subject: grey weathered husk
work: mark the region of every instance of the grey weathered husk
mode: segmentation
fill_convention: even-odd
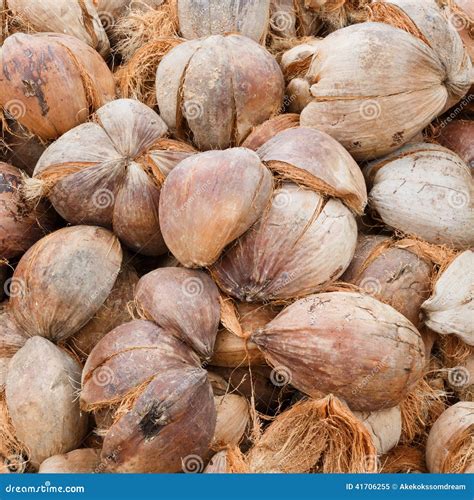
[[[92,226],[74,226],[61,229],[40,240],[25,253],[16,267],[12,280],[17,289],[10,297],[11,312],[18,326],[29,336],[39,335],[54,341],[63,341],[80,329],[95,315],[110,293],[112,289],[122,264],[122,250],[116,237],[108,230]]]
[[[87,432],[87,415],[80,412],[77,392],[80,387],[81,367],[71,356],[44,338],[36,336],[28,340],[24,346],[14,355],[10,363],[5,386],[8,411],[16,432],[16,436],[27,448],[30,462],[35,469],[46,459],[54,455],[65,453],[78,447]]]
[[[411,234],[431,243],[442,244],[461,249],[468,248],[474,244],[474,184],[469,167],[454,153],[439,145],[427,143],[419,143],[405,146],[396,152],[372,163],[364,170],[369,188],[369,206],[375,211],[385,224],[407,234]]]
[[[211,151],[198,154],[181,162],[167,177],[162,189],[160,199],[160,221],[162,233],[167,246],[180,263],[187,267],[204,267],[213,264],[219,257],[224,248],[250,228],[262,214],[270,199],[273,185],[270,171],[263,165],[255,152],[244,148],[235,148],[222,151]]]
[[[344,399],[352,410],[369,411],[380,410],[398,405],[422,375],[425,361],[423,340],[413,324],[391,307],[367,295],[348,292],[329,292],[312,295],[296,302],[286,308],[264,328],[256,332],[251,338],[263,351],[268,362],[277,370],[286,372],[289,383],[304,393],[318,397],[320,393],[332,393]]]
[[[168,267],[155,270],[142,277],[138,283],[135,295],[135,304],[139,313],[148,319],[154,321],[157,325],[186,343],[205,360],[209,359],[213,353],[220,317],[219,291],[208,275],[201,271],[172,267]]]
[[[41,194],[47,195],[56,210],[64,219],[74,224],[94,224],[111,228],[124,244],[145,255],[161,255],[167,250],[160,233],[158,206],[161,186],[166,176],[175,165],[194,152],[193,148],[181,142],[166,139],[167,127],[159,115],[139,101],[130,99],[119,99],[105,105],[96,112],[91,123],[80,125],[67,133],[47,148],[36,165],[33,181],[40,184]]]
[[[9,364],[11,359],[26,342],[28,339],[27,335],[19,328],[13,318],[7,302],[0,303],[0,392],[3,391]]]
[[[202,39],[184,42],[171,50],[162,60],[157,69],[156,82],[157,100],[161,115],[173,134],[182,139],[191,139],[200,150],[221,149],[240,144],[254,127],[281,111],[284,88],[283,76],[279,67],[272,55],[255,42],[240,35],[231,35],[224,36],[216,35]]]
[[[187,471],[196,466],[194,462],[197,455],[199,464],[208,453],[216,422],[216,413],[212,391],[206,371],[201,368],[199,358],[189,347],[162,328],[149,321],[136,320],[120,326],[108,334],[95,346],[85,365],[82,378],[81,407],[88,411],[101,411],[110,413],[108,429],[104,429],[104,442],[100,458],[105,463],[104,472],[172,472]]]

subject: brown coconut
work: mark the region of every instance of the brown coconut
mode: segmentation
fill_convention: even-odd
[[[89,448],[84,448],[82,449],[78,449],[62,455],[55,455],[48,458],[41,463],[38,472],[50,474],[63,473],[77,474],[80,473],[91,473],[98,472],[98,468],[100,464],[100,450]]]
[[[244,148],[235,148],[222,151],[211,151],[195,155],[181,162],[167,177],[162,189],[160,199],[160,223],[163,236],[167,246],[180,263],[187,267],[204,267],[213,264],[226,246],[247,231],[262,214],[269,201],[272,191],[272,177],[270,171],[263,165],[255,152]]]
[[[8,0],[7,3],[10,14],[13,18],[11,22],[14,31],[44,32],[62,33],[75,37],[98,51],[102,56],[107,57],[110,51],[110,44],[95,6],[96,0]]]
[[[278,133],[258,150],[259,155],[266,165],[280,177],[294,183],[284,183],[275,191],[271,206],[254,228],[237,241],[211,271],[221,288],[230,295],[242,301],[256,301],[277,300],[298,297],[320,290],[339,277],[349,265],[354,253],[357,235],[357,226],[351,211],[362,212],[366,202],[366,188],[359,168],[344,148],[327,135],[314,129],[298,127]]]
[[[216,414],[212,391],[206,371],[201,368],[199,358],[188,346],[160,327],[148,321],[138,320],[120,326],[104,337],[91,352],[83,371],[81,405],[86,411],[109,410],[113,412],[112,425],[105,433],[101,459],[106,464],[104,472],[176,472],[188,469],[192,466],[188,461],[197,457],[201,462],[208,452],[215,428]]]
[[[344,403],[330,395],[323,399],[302,401],[294,405],[275,419],[247,455],[247,459],[250,471],[258,473],[302,473],[313,472],[334,473],[377,472],[376,450],[369,432],[361,421],[353,415]]]
[[[10,299],[12,315],[20,328],[29,336],[40,335],[54,341],[61,341],[66,339],[77,331],[93,318],[112,290],[122,263],[122,250],[116,237],[106,229],[90,226],[74,226],[61,229],[40,240],[26,252],[15,269],[12,280],[18,290]]]
[[[29,459],[33,467],[38,467],[45,459],[55,455],[65,453],[78,447],[87,432],[87,415],[80,411],[77,393],[80,388],[81,366],[68,354],[44,338],[36,336],[29,339],[26,343],[13,357],[10,363],[5,386],[8,411],[18,439],[27,447]]]
[[[98,108],[115,97],[115,86],[112,74],[99,54],[82,41],[68,35],[53,33],[41,33],[31,35],[18,33],[6,38],[0,52],[0,103],[4,111],[32,133],[45,141],[54,139],[86,120]]]
[[[445,147],[451,150],[461,157],[464,161],[471,169],[474,168],[474,121],[468,120],[456,120],[451,122],[439,129],[435,137],[438,142]]]
[[[133,266],[125,264],[120,271],[109,295],[90,321],[68,340],[68,344],[79,357],[86,358],[90,353],[96,344],[110,331],[120,325],[132,319],[128,306],[133,301],[136,286],[139,280],[139,277]]]
[[[46,147],[38,138],[22,131],[21,128],[13,123],[9,123],[9,127],[13,133],[9,133],[5,130],[3,131],[5,144],[5,160],[12,165],[24,171],[28,176],[32,176],[36,164]]]
[[[380,23],[362,23],[337,30],[320,42],[309,64],[304,64],[297,78],[304,80],[309,84],[309,101],[301,112],[300,125],[315,127],[334,137],[359,161],[378,157],[395,150],[412,139],[437,116],[450,106],[461,100],[470,88],[471,63],[459,37],[442,17],[438,15],[437,31],[440,42],[429,47],[419,29],[406,30]],[[434,82],[428,88],[424,81]],[[440,14],[435,10],[432,15]]]
[[[424,346],[421,336],[412,323],[391,307],[367,295],[348,292],[329,292],[309,296],[294,303],[286,308],[271,322],[251,337],[264,353],[267,360],[275,369],[287,370],[289,383],[306,394],[318,396],[320,392],[327,393],[331,392],[344,399],[352,410],[371,411],[393,407],[403,399],[420,377],[425,363]]]
[[[431,429],[426,446],[426,460],[428,467],[430,473],[461,473],[471,471],[474,463],[474,402],[458,402],[442,413]]]
[[[461,249],[471,247],[474,243],[474,183],[469,167],[454,153],[439,145],[426,143],[419,143],[405,146],[396,152],[370,164],[365,170],[366,177],[369,188],[369,206],[386,225],[408,234],[412,234],[430,243],[445,245]]]
[[[191,139],[200,150],[212,149],[224,149],[241,143],[254,127],[260,124],[281,110],[284,88],[283,76],[275,59],[262,47],[255,42],[243,36],[231,34],[226,36],[217,35],[202,39],[185,42],[172,49],[162,60],[158,67],[156,82],[157,100],[161,115],[174,135],[181,139]]]
[[[231,367],[235,367],[251,365],[264,365],[266,360],[256,344],[248,340],[252,333],[258,329],[263,327],[277,315],[278,310],[269,306],[239,302],[235,307],[235,313],[234,322],[228,322],[224,316],[221,320],[223,324],[224,328],[218,332],[212,358],[210,364],[216,366]]]
[[[212,355],[220,318],[219,292],[215,284],[204,272],[176,267],[168,267],[155,270],[142,277],[137,286],[135,296],[135,304],[140,315],[154,322],[161,328],[187,344],[204,359],[208,360]]]
[[[408,241],[397,246],[397,242],[386,236],[376,236],[360,234],[353,261],[342,276],[341,280],[358,286],[362,291],[371,295],[379,300],[388,304],[401,313],[417,327],[421,326],[421,305],[430,295],[433,267],[433,263],[424,256],[416,253],[415,240],[412,250]]]
[[[39,193],[48,196],[58,213],[69,222],[76,224],[95,224],[111,228],[123,242],[134,250],[149,255],[159,255],[167,251],[159,230],[158,206],[161,185],[169,172],[178,162],[192,154],[193,149],[185,144],[164,138],[168,129],[160,116],[137,100],[121,99],[109,103],[99,109],[93,117],[93,122],[80,125],[67,133],[47,148],[37,164],[29,190],[32,196]]]
[[[0,162],[0,259],[11,259],[19,256],[27,250],[38,240],[54,227],[56,217],[49,204],[42,202],[38,204],[28,203],[25,199],[23,191],[24,185],[24,177],[20,170],[6,163]]]

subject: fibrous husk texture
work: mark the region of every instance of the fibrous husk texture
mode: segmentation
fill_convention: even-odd
[[[74,127],[87,120],[94,111],[115,97],[115,87],[113,76],[102,57],[88,45],[76,38],[68,35],[53,33],[45,33],[31,34],[17,33],[6,39],[0,52],[0,103],[6,116],[14,119],[33,134],[44,140],[55,139]]]
[[[164,56],[158,67],[156,82],[157,100],[161,115],[174,135],[182,139],[190,138],[200,150],[224,148],[240,144],[254,127],[282,111],[284,88],[283,76],[279,67],[272,55],[254,41],[240,35],[231,34],[226,36],[216,35],[197,40],[187,41],[177,46]]]
[[[167,251],[161,235],[158,212],[160,189],[165,177],[176,164],[193,153],[193,148],[183,143],[166,138],[167,128],[160,116],[139,101],[128,99],[119,99],[104,106],[97,111],[92,122],[80,125],[67,133],[48,147],[36,165],[33,181],[29,190],[33,197],[37,191],[47,196],[59,214],[69,222],[76,224],[94,224],[110,228],[127,246],[146,255],[159,255]]]
[[[345,404],[331,395],[323,399],[302,401],[296,404],[276,418],[249,452],[247,458],[251,472],[303,473],[308,472],[338,473],[349,472],[377,472],[376,450],[369,433],[361,421],[352,414]]]

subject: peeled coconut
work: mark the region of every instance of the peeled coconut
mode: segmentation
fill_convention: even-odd
[[[440,275],[435,283],[432,296],[423,303],[422,307],[425,317],[425,323],[431,329],[441,334],[455,334],[467,344],[474,347],[473,317],[474,313],[473,288],[474,252],[470,250],[466,250],[458,255]]]
[[[255,151],[281,131],[299,126],[299,115],[295,113],[286,113],[271,118],[259,125],[253,128],[251,132],[242,144],[242,146]]]
[[[178,162],[192,154],[193,150],[189,145],[165,138],[167,127],[159,115],[139,101],[127,99],[121,99],[109,103],[99,109],[93,117],[93,122],[80,125],[67,133],[47,148],[37,164],[30,190],[32,196],[38,193],[47,195],[60,215],[73,224],[95,224],[111,228],[123,242],[134,250],[149,255],[159,255],[167,251],[159,229],[158,207],[160,189],[165,177]]]
[[[306,473],[311,472],[336,473],[377,472],[376,450],[369,432],[362,422],[354,416],[343,402],[332,396],[323,399],[302,401],[295,404],[288,410],[280,414],[269,426],[246,456],[250,472],[259,473]]]
[[[251,338],[262,350],[267,360],[274,368],[287,371],[289,383],[304,393],[318,397],[320,393],[332,393],[345,400],[352,410],[371,411],[393,407],[402,400],[422,375],[425,360],[423,340],[413,324],[391,307],[367,295],[348,292],[329,292],[313,295],[297,301],[283,310],[276,318],[254,334]]]
[[[55,342],[64,340],[79,330],[95,315],[110,293],[113,287],[122,263],[122,250],[116,237],[106,229],[90,226],[74,226],[61,229],[40,240],[25,253],[16,267],[12,280],[18,291],[10,296],[11,312],[19,327],[29,336],[39,335]]]
[[[55,217],[54,212],[48,204],[43,202],[36,204],[27,202],[23,194],[24,180],[22,172],[15,167],[6,163],[0,162],[0,259],[10,259],[20,256],[38,240],[54,227]]]
[[[440,129],[435,139],[442,145],[459,155],[470,168],[474,168],[474,121],[468,120],[455,120],[457,121],[452,121]]]
[[[398,444],[402,430],[402,421],[400,408],[396,405],[395,407],[373,412],[354,412],[354,415],[360,419],[369,432],[376,449],[378,455],[382,455],[386,453]]]
[[[73,37],[64,34],[50,33],[27,34],[16,33],[5,40],[0,51],[0,104],[5,112],[33,134],[44,140],[55,139],[87,119],[91,113],[115,97],[115,86],[113,75],[100,55],[85,43]]]
[[[89,355],[93,348],[109,331],[126,322],[130,321],[131,317],[128,306],[134,299],[135,289],[140,277],[132,266],[125,264],[121,268],[113,287],[109,295],[90,321],[72,336],[68,340],[68,344],[80,358],[85,358]]]
[[[104,472],[177,472],[187,470],[193,466],[195,457],[201,463],[208,452],[217,419],[211,385],[197,355],[189,347],[166,330],[149,321],[137,320],[120,326],[108,334],[95,346],[86,363],[83,372],[81,398],[81,407],[87,411],[109,411],[112,415],[112,426],[105,431],[101,460],[106,463]]]
[[[226,36],[217,35],[180,44],[165,55],[158,67],[156,78],[157,100],[161,115],[174,135],[182,139],[190,138],[201,150],[225,148],[240,144],[255,126],[260,124],[281,110],[284,88],[283,76],[275,59],[262,47],[255,42],[243,36],[231,34]]]
[[[78,447],[87,432],[87,415],[80,412],[77,392],[80,387],[81,367],[71,356],[44,338],[36,336],[28,340],[25,344],[13,357],[10,363],[5,387],[8,411],[18,438],[26,446],[31,464],[36,468],[46,459],[54,455],[65,453]]]
[[[421,326],[420,310],[422,304],[430,295],[433,267],[433,262],[419,250],[417,241],[406,239],[399,242],[387,236],[378,236],[359,234],[358,241],[354,258],[348,268],[342,276],[340,280],[356,285],[364,292],[388,304],[401,313],[417,327]]]
[[[455,473],[472,472],[472,468],[474,463],[474,446],[473,442],[474,434],[474,402],[463,402],[461,401],[448,408],[438,419],[431,428],[426,446],[426,459],[429,471],[432,473]]]
[[[334,137],[359,161],[378,157],[393,151],[412,139],[437,116],[464,96],[470,88],[471,63],[460,38],[440,15],[437,27],[446,46],[442,52],[433,49],[419,36],[387,24],[367,22],[339,29],[322,40],[308,62],[301,65],[301,70],[296,77],[308,82],[310,98],[301,113],[300,125],[315,127]],[[426,87],[425,81],[433,82]]]
[[[137,286],[135,297],[135,304],[140,315],[155,322],[158,326],[187,344],[206,361],[211,357],[213,350],[220,318],[219,292],[213,281],[204,272],[176,267],[168,267],[155,270],[142,277]]]
[[[75,37],[98,51],[105,58],[110,52],[110,44],[95,6],[96,0],[7,0],[7,6],[13,17],[12,21],[15,25],[19,25],[19,31],[48,32],[62,33]]]
[[[55,474],[58,473],[68,473],[72,474],[83,473],[91,473],[98,472],[98,468],[100,464],[100,450],[89,448],[81,448],[62,455],[55,455],[42,462],[39,468],[39,473]]]
[[[234,446],[235,447],[229,447],[216,453],[211,459],[203,471],[205,473],[248,473],[248,467],[243,456],[238,447]]]
[[[455,154],[439,145],[423,143],[405,146],[396,152],[370,164],[365,172],[369,187],[369,204],[386,225],[408,234],[413,234],[430,243],[447,245],[456,248],[466,248],[474,245],[474,183],[468,166]]]
[[[250,421],[249,404],[246,398],[236,394],[229,393],[221,396],[215,396],[214,399],[216,407],[217,417],[212,446],[216,450],[227,446],[238,445],[244,436]]]
[[[223,151],[211,151],[198,154],[184,160],[168,174],[162,189],[160,199],[160,224],[162,233],[167,246],[180,263],[187,267],[205,267],[214,263],[219,257],[224,248],[250,228],[261,215],[269,202],[272,191],[272,177],[270,171],[263,165],[255,152],[244,148],[233,148]]]
[[[249,340],[250,335],[259,328],[263,327],[277,315],[278,310],[269,306],[240,302],[236,304],[234,321],[228,321],[228,318],[221,318],[224,327],[218,332],[212,358],[210,364],[215,366],[234,367],[253,365],[265,365],[265,360],[263,354],[254,343]]]

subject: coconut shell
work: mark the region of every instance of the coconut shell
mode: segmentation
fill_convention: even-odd
[[[100,464],[100,450],[89,448],[85,448],[83,449],[78,449],[62,455],[56,455],[49,458],[42,462],[39,468],[39,473],[55,474],[58,473],[68,473],[72,474],[83,473],[91,473],[98,472],[97,470]]]
[[[468,120],[455,120],[457,121],[452,121],[442,128],[440,129],[439,133],[436,137],[436,139],[440,144],[454,152],[462,158],[466,164],[472,168],[474,168],[474,121]]]
[[[215,450],[227,446],[238,445],[245,433],[250,422],[249,404],[245,397],[234,394],[226,394],[222,396],[215,396],[214,399],[216,407],[217,417],[212,446]]]
[[[186,267],[204,267],[213,264],[226,246],[247,231],[261,215],[269,201],[272,190],[272,176],[260,161],[256,153],[244,148],[234,148],[224,151],[212,151],[195,155],[183,161],[168,175],[162,189],[160,200],[160,221],[163,237],[168,247],[176,258]]]
[[[201,368],[198,356],[185,344],[154,323],[138,320],[120,326],[104,337],[91,352],[83,371],[81,406],[88,411],[110,409],[114,412],[113,423],[105,435],[101,458],[106,464],[104,470],[108,472],[178,472],[191,467],[196,455],[201,462],[207,453],[214,431],[216,415],[211,386],[207,378],[207,372]]]
[[[82,358],[88,356],[94,347],[108,332],[131,319],[130,313],[127,306],[133,301],[135,289],[139,279],[138,275],[133,267],[129,265],[123,266],[118,275],[110,294],[91,320],[68,340],[68,345]]]
[[[94,4],[95,0],[13,0],[8,0],[8,7],[17,21],[32,31],[62,33],[75,37],[98,51],[102,56],[107,57],[110,51],[110,44]]]
[[[99,54],[82,41],[68,35],[52,33],[28,34],[18,33],[6,38],[0,52],[0,105],[15,119],[32,133],[44,140],[54,139],[86,120],[90,113],[115,97],[115,86],[112,74]]]
[[[441,274],[435,284],[432,296],[423,303],[422,307],[426,325],[431,329],[441,334],[455,334],[469,345],[474,346],[474,333],[472,321],[474,310],[472,275],[469,271],[474,269],[474,251],[466,250],[458,255]]]
[[[259,148],[257,153],[265,164],[281,177],[312,189],[320,193],[340,199],[349,207],[357,213],[363,213],[367,200],[366,185],[359,167],[343,147],[326,134],[317,130],[303,127],[298,127],[280,132]]]
[[[251,337],[264,353],[268,363],[278,370],[287,371],[289,383],[306,394],[318,396],[321,392],[334,394],[344,399],[352,410],[373,411],[395,406],[402,400],[421,376],[425,362],[423,341],[418,331],[406,318],[389,306],[369,296],[347,292],[330,292],[318,294],[299,300],[286,308],[272,321]]]
[[[10,299],[12,315],[19,326],[29,336],[40,335],[54,341],[65,340],[92,319],[111,292],[122,263],[122,250],[116,237],[106,229],[90,226],[75,226],[61,229],[40,240],[27,251],[15,269],[12,280],[19,289]]]
[[[294,113],[288,113],[273,117],[259,125],[253,128],[251,132],[242,144],[243,147],[256,151],[264,144],[280,132],[287,129],[299,126],[299,115]]]
[[[34,171],[35,166],[46,147],[37,137],[21,133],[21,128],[11,123],[12,134],[9,134],[7,131],[3,130],[5,145],[5,160],[12,165],[24,171],[28,176],[32,176]]]
[[[281,109],[284,90],[283,76],[275,59],[262,47],[248,38],[233,34],[225,36],[215,35],[203,39],[184,42],[171,50],[162,60],[158,67],[156,82],[157,100],[161,115],[173,133],[179,138],[184,139],[190,137],[200,150],[215,149],[224,149],[241,143],[254,127],[262,123]]]
[[[332,198],[327,201],[319,194],[291,183],[284,183],[273,195],[272,205],[259,222],[230,248],[211,270],[214,278],[223,291],[241,301],[261,301],[289,299],[306,295],[322,289],[340,276],[350,263],[354,253],[357,237],[357,227],[354,217],[350,211],[341,201]]]
[[[205,37],[211,35],[223,35],[227,33],[239,33],[257,42],[263,41],[266,34],[268,23],[270,0],[239,0],[235,2],[223,2],[216,0],[197,1],[177,0],[177,6],[180,34],[187,39],[193,39]]]
[[[466,248],[474,245],[474,183],[469,168],[457,155],[439,145],[424,143],[406,146],[395,153],[371,164],[365,171],[368,182],[371,186],[369,194],[369,204],[386,225],[408,234],[412,234],[431,243],[448,245],[457,248]]]
[[[474,403],[464,402],[458,402],[442,413],[431,429],[428,438],[426,446],[426,460],[428,467],[430,473],[458,473],[467,472],[468,468],[474,463],[474,449],[472,444],[472,440],[474,435]]]
[[[170,267],[155,270],[141,278],[136,289],[135,302],[139,313],[150,319],[163,329],[185,342],[204,359],[209,359],[212,355],[220,318],[219,292],[215,284],[204,272],[174,267]]]
[[[402,428],[402,421],[400,408],[396,405],[395,407],[374,412],[354,412],[354,415],[360,419],[369,432],[378,454],[381,455],[385,454],[398,444],[401,436]]]
[[[22,171],[6,163],[0,162],[0,259],[11,259],[22,254],[50,230],[54,227],[55,213],[47,203],[30,204],[26,202],[22,193],[23,185]]]
[[[359,286],[363,291],[388,304],[401,313],[417,327],[421,326],[420,312],[422,304],[430,295],[433,264],[404,248],[398,248],[391,238],[383,236],[369,236],[360,234],[353,261],[341,278],[341,280]]]
[[[36,336],[28,340],[24,346],[14,355],[10,363],[6,383],[6,399],[9,413],[16,431],[17,437],[29,449],[29,458],[33,467],[38,467],[45,459],[55,455],[65,453],[78,447],[86,433],[87,427],[87,416],[80,412],[78,399],[76,394],[80,386],[81,366],[65,352],[44,338]]]
[[[365,160],[381,156],[397,149],[415,136],[450,105],[460,100],[469,91],[471,64],[458,35],[448,38],[449,45],[442,54],[431,48],[420,38],[400,29],[381,23],[361,23],[335,31],[320,42],[307,71],[303,70],[298,77],[306,80],[310,86],[311,101],[301,111],[300,125],[314,127],[327,133],[336,139],[358,160]],[[446,52],[450,54],[449,62],[443,57]],[[426,81],[433,82],[428,86],[424,85]],[[441,24],[445,25],[440,15]],[[388,80],[385,75],[392,75]]]
[[[47,148],[35,168],[34,181],[41,181],[43,192],[48,195],[54,207],[63,218],[74,224],[94,224],[111,228],[124,243],[134,250],[149,255],[159,255],[166,252],[166,247],[161,236],[158,215],[158,206],[161,185],[165,177],[178,162],[192,154],[193,150],[189,145],[163,138],[168,130],[162,119],[152,110],[138,101],[130,99],[119,99],[100,108],[94,116],[94,122],[80,125],[67,133]]]
[[[247,455],[247,459],[250,471],[256,473],[303,473],[312,472],[335,473],[376,472],[377,468],[376,451],[369,432],[359,419],[355,417],[343,403],[332,396],[323,399],[303,401],[295,404],[288,410],[280,414],[269,426]]]
[[[224,328],[219,331],[217,335],[214,351],[210,364],[216,366],[231,367],[263,365],[265,364],[264,356],[258,348],[256,344],[248,340],[251,334],[259,328],[263,327],[277,315],[277,310],[271,307],[240,302],[236,304],[236,309],[238,325],[236,328]]]

